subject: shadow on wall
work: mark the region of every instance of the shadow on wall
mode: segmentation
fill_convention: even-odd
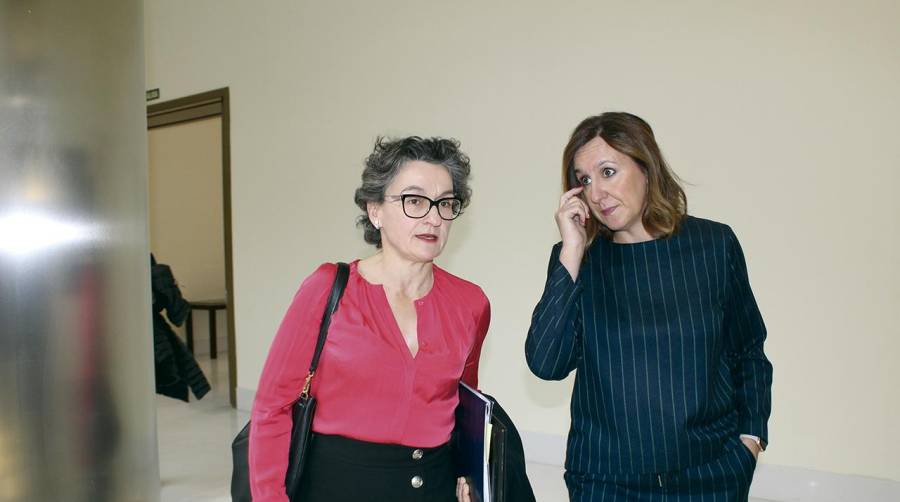
[[[540,380],[530,372],[526,366],[522,371],[522,385],[526,390],[528,396],[531,401],[541,407],[546,408],[555,408],[564,405],[569,402],[571,392],[561,384],[561,381],[548,381]]]

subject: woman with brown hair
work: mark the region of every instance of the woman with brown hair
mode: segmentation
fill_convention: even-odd
[[[767,423],[771,406],[772,367],[763,351],[766,330],[749,284],[744,257],[736,236],[727,225],[687,215],[686,195],[661,154],[650,126],[634,114],[615,112],[587,118],[575,129],[563,154],[563,192],[556,218],[562,241],[553,247],[544,293],[535,309],[526,343],[526,358],[532,373],[545,380],[560,380],[577,369],[571,407],[572,421],[568,439],[565,480],[572,501],[617,500],[746,500],[759,452],[767,445]]]

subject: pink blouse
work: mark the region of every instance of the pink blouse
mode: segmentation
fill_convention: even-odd
[[[358,273],[356,261],[351,263],[347,288],[333,317],[312,387],[312,394],[317,398],[317,408],[312,430],[318,433],[339,435],[365,441],[419,447],[436,447],[448,441],[454,425],[460,379],[476,388],[480,350],[490,322],[490,304],[480,287],[433,266],[434,285],[428,294],[416,301],[419,350],[413,357],[395,319],[382,286],[369,283]],[[321,319],[336,271],[336,264],[322,265],[302,283],[285,316],[274,340],[261,376],[252,410],[249,458],[252,496],[255,502],[272,501],[287,502],[284,485],[291,425],[290,408],[302,389],[315,346]]]

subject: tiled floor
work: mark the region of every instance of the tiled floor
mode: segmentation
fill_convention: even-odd
[[[231,474],[230,442],[247,420],[249,414],[232,409],[229,404],[227,385],[228,377],[227,356],[223,353],[215,360],[211,360],[206,356],[199,359],[200,364],[212,385],[212,391],[201,400],[188,403],[157,395],[158,429],[162,502],[213,501],[230,502],[229,486]]]
[[[227,356],[222,354],[214,361],[202,356],[199,361],[214,389],[201,400],[186,403],[157,395],[158,429],[162,502],[230,502],[229,487],[231,472],[231,457],[230,444],[233,437],[248,420],[248,413],[236,411],[229,406],[227,387]],[[567,498],[561,467],[532,463],[528,463],[528,471],[538,502],[566,502]]]

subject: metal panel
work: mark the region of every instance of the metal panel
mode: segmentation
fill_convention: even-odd
[[[0,501],[155,501],[159,496],[150,305],[142,1],[138,0],[31,1],[3,0],[0,4]]]

